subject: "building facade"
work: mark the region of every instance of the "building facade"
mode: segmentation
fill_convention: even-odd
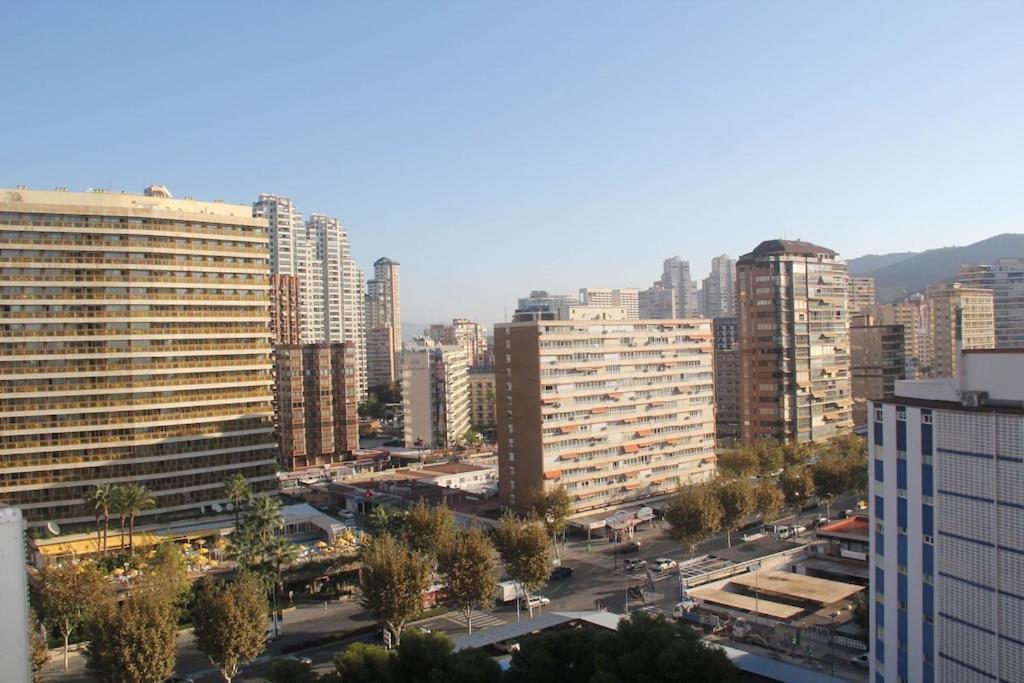
[[[906,368],[903,325],[878,325],[870,315],[858,314],[851,318],[850,335],[853,408],[854,427],[864,427],[867,423],[867,400],[887,400],[893,396],[896,381],[906,379]]]
[[[712,318],[719,317],[734,317],[736,313],[735,303],[736,299],[736,274],[735,261],[726,255],[722,255],[712,259],[711,273],[703,282],[703,305],[701,309],[706,317]]]
[[[459,346],[441,344],[430,339],[422,339],[406,346],[403,355],[403,371],[402,376],[405,443],[407,447],[450,448],[461,444],[467,431],[471,428],[469,377],[469,365],[465,350]]]
[[[873,277],[862,277],[850,276],[848,284],[848,294],[849,300],[848,307],[851,313],[864,312],[870,307],[876,305],[875,282]]]
[[[663,272],[660,283],[674,292],[675,306],[672,317],[677,319],[698,317],[700,313],[697,304],[697,287],[695,281],[691,278],[690,262],[680,259],[677,255],[663,261]]]
[[[737,319],[733,317],[715,317],[712,322],[714,345],[714,381],[716,432],[718,443],[727,447],[741,439],[741,387]]]
[[[424,336],[442,344],[459,346],[464,350],[470,365],[488,363],[491,359],[485,328],[481,324],[465,319],[455,318],[451,325],[439,324],[433,324],[424,332]]]
[[[300,283],[298,277],[291,275],[271,275],[270,281],[271,289],[271,327],[273,344],[296,344],[301,343],[302,318],[301,314]]]
[[[848,433],[852,428],[852,408],[846,266],[831,250],[801,241],[772,240],[761,243],[754,251],[741,257],[737,264],[738,318],[742,395],[741,411],[743,440],[750,442],[763,438],[802,443],[821,440]]]
[[[894,398],[871,404],[869,438],[869,489],[871,518],[870,653],[871,681],[1024,681],[1024,650],[1019,633],[1024,610],[1024,443],[1023,351],[964,351],[959,362],[960,375],[954,379],[898,382]]]
[[[1024,348],[1024,257],[999,259],[992,265],[966,265],[961,267],[960,282],[967,287],[987,289],[993,291],[994,309],[995,342],[997,348]]]
[[[282,467],[289,470],[299,470],[345,461],[358,446],[358,391],[355,349],[343,343],[328,344],[280,345],[274,347],[275,380],[275,415]]]
[[[496,378],[494,365],[475,365],[470,367],[468,372],[471,423],[474,428],[490,430],[496,426]]]
[[[675,290],[661,283],[655,283],[652,287],[638,292],[638,311],[639,319],[674,319],[677,308],[676,294]]]
[[[366,291],[365,324],[367,332],[367,373],[369,386],[390,385],[397,381],[400,373],[400,356],[402,345],[399,263],[383,256],[374,263],[374,278],[367,282]]]
[[[898,325],[902,327],[903,333],[904,361],[904,379],[926,378],[930,374],[932,346],[928,308],[921,296],[910,301],[897,304],[877,304],[866,308],[862,312],[871,317],[875,324],[884,325]]]
[[[632,321],[597,318],[584,306],[575,312],[583,319],[545,320],[496,325],[495,337],[500,502],[517,510],[526,510],[537,487],[565,486],[576,512],[666,496],[679,485],[707,480],[715,472],[712,345],[710,320]]]
[[[932,347],[930,376],[940,378],[958,376],[957,362],[962,350],[977,349],[990,349],[995,347],[994,300],[992,290],[965,287],[959,282],[928,287],[927,296]]]
[[[82,499],[98,483],[139,483],[150,489],[157,506],[141,513],[142,522],[155,513],[165,518],[198,514],[214,503],[226,503],[222,481],[233,472],[243,474],[256,492],[272,488],[277,449],[273,432],[267,223],[244,206],[172,198],[164,188],[151,187],[145,195],[58,191],[0,190],[0,487],[0,502],[21,508],[30,525],[95,521]]]
[[[639,290],[634,288],[611,289],[597,288],[580,288],[580,302],[586,305],[592,305],[606,307],[621,307],[625,310],[627,319],[635,320],[639,318]]]

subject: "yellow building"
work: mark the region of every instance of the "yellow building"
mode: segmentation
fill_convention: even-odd
[[[84,507],[83,498],[98,482],[145,484],[155,497],[156,507],[141,514],[161,513],[163,520],[209,511],[212,504],[226,504],[222,483],[229,474],[243,473],[256,491],[272,488],[277,449],[272,430],[268,247],[266,221],[251,217],[251,207],[172,198],[165,188],[153,186],[143,195],[0,189],[0,501],[21,508],[32,525],[93,520],[93,512]]]

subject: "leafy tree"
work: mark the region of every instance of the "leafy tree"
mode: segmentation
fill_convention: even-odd
[[[534,591],[544,585],[549,579],[551,566],[550,549],[545,529],[540,522],[534,519],[520,521],[510,513],[506,513],[501,519],[495,537],[497,547],[510,577],[520,585],[527,597]],[[532,605],[529,612],[532,618]]]
[[[842,459],[863,457],[867,455],[867,444],[865,439],[855,434],[846,434],[831,438],[826,447],[828,454],[834,455]]]
[[[808,443],[787,442],[782,444],[782,448],[783,462],[785,467],[790,467],[804,464],[812,457],[812,445]]]
[[[867,596],[867,591],[862,591],[853,599],[852,610],[853,621],[866,632],[870,628],[869,624],[870,618]]]
[[[242,502],[248,498],[251,494],[251,490],[247,480],[241,473],[235,473],[224,480],[225,495],[231,500],[234,509],[235,527],[237,529],[240,522],[240,511]]]
[[[134,527],[136,518],[143,510],[155,507],[155,499],[145,486],[135,483],[131,483],[121,486],[119,502],[122,514],[127,515],[128,519],[129,541],[129,552],[134,555]]]
[[[110,493],[110,505],[112,512],[118,515],[120,526],[120,543],[122,551],[125,547],[125,536],[127,525],[127,521],[129,514],[129,501],[127,495],[127,486],[118,484],[112,487]]]
[[[49,653],[46,635],[40,626],[35,610],[31,608],[29,610],[29,635],[31,655],[31,667],[33,683],[40,683],[42,669],[49,660]]]
[[[442,548],[450,541],[455,532],[455,518],[450,508],[444,503],[434,507],[425,502],[421,501],[412,506],[405,517],[403,536],[406,545],[412,550],[419,552],[435,561]]]
[[[377,645],[358,642],[350,645],[336,655],[334,659],[335,670],[340,678],[344,683],[379,683],[390,680],[390,669],[394,654]]]
[[[445,599],[454,607],[461,610],[466,617],[468,632],[472,634],[472,611],[481,608],[493,599],[497,576],[495,550],[487,534],[481,528],[473,527],[466,531],[459,531],[453,539],[442,551],[439,558],[439,569],[445,578]]]
[[[436,680],[440,683],[443,679],[451,659],[454,646],[450,638],[440,633],[424,633],[411,629],[403,639],[397,650],[397,655],[391,662],[391,673],[393,680],[405,683],[427,683]]]
[[[438,683],[478,683],[497,682],[503,680],[502,672],[497,662],[481,649],[467,649],[454,654],[450,659],[446,671],[440,676],[435,676],[434,680]]]
[[[180,607],[184,606],[191,588],[191,582],[189,578],[185,559],[177,546],[171,540],[165,540],[154,549],[154,556],[145,580],[145,584],[167,595]]]
[[[755,474],[758,470],[757,454],[752,448],[742,445],[738,445],[734,449],[725,451],[718,455],[717,460],[718,469],[724,474],[733,477],[745,478]]]
[[[40,572],[37,588],[44,623],[61,633],[64,643],[64,671],[68,669],[68,650],[70,637],[75,630],[85,624],[99,604],[105,592],[104,578],[93,564],[69,564],[44,567]]]
[[[389,534],[396,537],[401,536],[403,531],[407,515],[405,511],[397,509],[384,505],[375,505],[367,520],[369,526],[372,533],[378,535]]]
[[[376,394],[371,393],[358,406],[358,415],[363,418],[378,419],[382,418],[385,411],[385,407]]]
[[[692,557],[697,544],[721,528],[722,507],[708,484],[697,484],[679,488],[670,499],[664,516],[669,525],[669,536],[687,546]]]
[[[786,468],[779,478],[779,487],[787,504],[791,506],[801,506],[814,492],[814,483],[807,466],[792,466]]]
[[[756,441],[753,448],[757,462],[757,470],[759,474],[766,475],[773,473],[782,468],[784,464],[784,453],[782,445],[778,441],[771,439],[761,439]]]
[[[145,683],[164,680],[174,672],[178,616],[175,594],[162,591],[163,582],[158,581],[129,592],[120,605],[111,597],[101,603],[90,625],[90,639],[85,651],[86,667],[98,680],[113,683]]]
[[[752,488],[748,480],[737,479],[735,480],[717,480],[712,486],[712,492],[717,499],[722,511],[720,522],[721,528],[727,535],[727,545],[731,548],[731,531],[736,529],[747,516],[751,513],[753,505],[753,497]]]
[[[193,611],[194,635],[198,647],[220,671],[225,681],[230,683],[241,667],[258,657],[265,649],[268,615],[265,587],[260,579],[251,573],[243,572],[236,581],[216,583],[207,576],[197,594]]]
[[[272,662],[268,678],[273,683],[315,683],[320,680],[320,676],[314,672],[311,666],[300,661],[288,659],[279,659]]]
[[[827,515],[831,517],[830,510],[834,498],[850,490],[852,485],[850,477],[851,469],[845,460],[833,454],[820,457],[814,464],[808,466],[813,483],[815,494],[826,503]]]
[[[96,521],[98,546],[102,555],[106,557],[110,515],[113,502],[113,495],[114,485],[106,482],[97,485],[85,495],[85,505],[93,511]],[[102,533],[100,525],[101,519],[103,522]]]
[[[429,588],[431,579],[431,564],[429,559],[421,553],[409,550],[389,535],[375,536],[363,547],[362,554],[363,567],[360,576],[361,590],[360,603],[374,614],[380,624],[388,629],[399,644],[405,623],[422,609],[424,592]]]
[[[752,505],[753,511],[761,516],[763,520],[767,522],[768,520],[782,509],[785,503],[785,498],[783,493],[776,482],[771,480],[762,480],[753,489],[752,493],[753,501]]]
[[[588,683],[595,674],[594,637],[598,631],[590,628],[580,628],[541,632],[522,641],[520,651],[513,653],[507,677],[510,683]]]
[[[557,537],[563,533],[567,527],[569,517],[572,512],[572,501],[570,496],[562,485],[546,491],[541,483],[532,492],[530,509],[544,525],[547,532],[551,537],[556,557],[559,557]]]
[[[462,439],[466,446],[470,446],[470,447],[479,445],[483,440],[482,434],[473,428],[469,429],[463,434]]]

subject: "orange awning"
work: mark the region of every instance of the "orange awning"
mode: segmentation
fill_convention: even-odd
[[[561,470],[552,470],[550,471],[544,471],[544,479],[555,479],[561,476]]]
[[[625,485],[624,488],[627,490],[632,490],[640,487],[641,483],[637,482],[633,482]]]
[[[647,428],[643,429],[637,430],[637,434],[642,437],[643,436],[648,436],[652,434],[653,434],[653,429]]]
[[[596,407],[589,411],[593,414],[601,414],[609,412],[607,407]]]
[[[565,425],[560,427],[560,430],[563,434],[575,432],[579,429],[579,425]]]
[[[634,444],[628,444],[623,446],[623,450],[627,453],[633,453],[638,451],[640,447]]]

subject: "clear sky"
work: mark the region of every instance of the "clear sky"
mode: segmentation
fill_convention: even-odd
[[[403,318],[420,323],[459,315],[494,323],[532,288],[574,293],[581,286],[645,286],[659,275],[663,258],[680,254],[703,277],[714,254],[738,255],[775,236],[799,237],[836,249],[845,257],[967,243],[1005,231],[1024,232],[1024,2],[599,2],[324,2],[318,3],[192,2],[4,2],[0,8],[0,58],[5,67],[0,94],[0,186],[130,189],[161,182],[176,194],[249,203],[262,191],[290,195],[304,213],[325,212],[342,217],[364,270],[383,254],[403,263]]]

